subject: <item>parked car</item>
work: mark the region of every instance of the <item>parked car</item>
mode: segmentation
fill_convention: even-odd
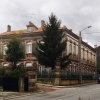
[[[100,83],[100,76],[98,79],[98,83]]]

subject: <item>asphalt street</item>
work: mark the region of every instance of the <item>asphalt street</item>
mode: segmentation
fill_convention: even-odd
[[[65,88],[51,92],[45,92],[41,93],[37,94],[39,93],[32,95],[23,97],[11,99],[7,99],[10,100],[80,100],[78,99],[80,96],[81,100],[100,100],[100,84],[92,84],[94,85],[90,85],[79,87]]]

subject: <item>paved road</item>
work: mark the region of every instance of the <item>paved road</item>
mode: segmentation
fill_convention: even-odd
[[[9,100],[78,100],[79,97],[83,98],[80,100],[100,100],[100,84],[95,84],[93,85],[84,86],[80,87],[66,88],[52,92],[50,92],[46,93],[46,92],[38,94],[28,96],[24,97],[17,98],[11,99]]]

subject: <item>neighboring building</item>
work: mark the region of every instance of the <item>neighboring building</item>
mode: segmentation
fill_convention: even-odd
[[[100,46],[94,45],[95,51],[96,49],[97,59],[97,73],[100,74]]]
[[[21,33],[22,42],[25,46],[25,51],[26,55],[25,59],[24,59],[17,64],[20,65],[24,65],[26,67],[33,65],[34,62],[36,62],[36,59],[34,55],[32,55],[32,53],[35,49],[36,43],[36,41],[41,41],[41,36],[40,36],[42,32],[42,27],[43,27],[45,23],[42,19],[41,24],[41,28],[39,28],[33,24],[34,23],[29,22],[29,25],[25,25],[27,26],[27,28],[23,30],[11,31],[11,27],[9,24],[7,27],[7,32],[1,33],[0,36],[0,59],[1,63],[0,61],[1,66],[6,67],[7,65],[8,67],[10,63],[5,61],[4,58],[6,55],[5,51],[7,48],[7,44],[9,37],[9,35],[12,35],[14,33],[19,34],[21,31],[22,35]],[[72,59],[72,63],[70,64],[66,70],[69,70],[71,72],[77,72],[78,70],[78,41],[79,37],[75,34],[72,31],[72,30],[66,28],[66,26],[64,26],[59,28],[61,31],[62,29],[65,35],[65,38],[64,36],[63,40],[67,38],[68,41],[67,42],[66,49],[63,51],[62,56],[64,56],[70,53],[72,54],[70,58]],[[82,69],[83,72],[94,73],[96,72],[96,52],[94,48],[93,48],[89,45],[83,41],[82,40],[81,49],[81,56],[82,54],[81,58],[82,62],[81,61]],[[40,66],[39,69],[43,69],[44,68]],[[37,63],[39,66],[38,62]]]
[[[82,72],[85,73],[96,73],[96,50],[92,47],[86,42],[82,41],[81,44],[81,62]],[[73,72],[77,72],[78,70],[78,44],[79,36],[78,36],[71,31],[73,30],[70,30],[66,29],[67,37],[68,40],[67,45],[67,54],[70,53],[72,53],[71,60],[72,58],[72,62],[69,66],[70,71]]]
[[[100,64],[100,46],[94,45],[95,51],[96,49],[97,57],[97,62],[99,62]]]

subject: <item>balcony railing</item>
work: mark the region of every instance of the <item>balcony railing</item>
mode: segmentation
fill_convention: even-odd
[[[74,60],[78,60],[78,56],[76,54],[72,54],[70,57],[70,59]]]

